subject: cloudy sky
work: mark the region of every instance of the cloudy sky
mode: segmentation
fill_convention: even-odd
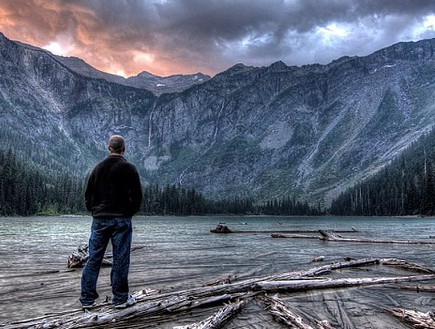
[[[225,70],[238,62],[254,66],[267,66],[281,59],[289,66],[317,63],[325,64],[342,56],[365,56],[379,49],[401,41],[414,41],[427,38],[435,38],[435,0],[112,0],[0,0],[0,30],[6,37],[44,48],[58,55],[79,57],[100,70],[128,77],[146,71],[162,76],[201,72],[212,75]]]

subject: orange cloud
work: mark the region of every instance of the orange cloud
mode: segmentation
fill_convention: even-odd
[[[134,2],[70,0],[15,0],[11,1],[0,1],[0,29],[8,38],[46,49],[58,55],[79,57],[99,70],[128,77],[145,71],[162,76],[177,74],[188,74],[200,71],[207,74],[214,74],[213,67],[213,56],[196,53],[195,47],[200,44],[203,49],[208,49],[202,41],[197,42],[193,39],[185,41],[182,30],[172,20],[161,15],[152,2]],[[202,69],[200,63],[206,63]]]
[[[122,30],[115,27],[112,31],[94,11],[78,2],[60,1],[39,1],[15,0],[7,3],[0,3],[0,29],[8,38],[44,48],[58,55],[79,57],[98,69],[106,72],[128,76],[135,75],[146,70],[156,74],[163,75],[172,74],[172,71],[162,64],[154,66],[154,54],[148,50],[143,50],[144,45],[137,41],[131,42]]]
[[[397,42],[435,37],[433,25],[434,8],[432,0],[374,1],[322,1],[314,0],[292,1],[270,0],[208,1],[176,0],[167,1],[71,0],[0,0],[0,30],[9,38],[49,49],[59,54],[79,57],[100,70],[130,76],[145,71],[162,76],[201,72],[212,75],[240,62],[250,65],[263,66],[281,60],[291,65],[318,63],[324,64],[342,56],[364,55]],[[319,32],[326,42],[319,43]]]

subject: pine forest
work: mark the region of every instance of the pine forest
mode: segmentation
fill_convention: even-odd
[[[434,172],[435,168],[435,131],[433,130],[414,143],[390,164],[369,179],[357,184],[343,193],[331,204],[330,213],[334,215],[392,216],[417,215],[429,216],[435,214]]]

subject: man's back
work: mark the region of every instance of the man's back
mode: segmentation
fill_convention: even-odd
[[[135,167],[119,155],[111,155],[95,167],[89,179],[85,195],[86,206],[88,210],[92,212],[93,217],[98,218],[131,217],[139,210],[142,198],[142,194],[139,176]]]

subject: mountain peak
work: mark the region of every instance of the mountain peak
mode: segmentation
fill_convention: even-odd
[[[148,72],[144,71],[136,76],[131,77],[126,80],[132,86],[145,89],[152,91],[155,95],[160,95],[164,93],[179,92],[183,91],[189,88],[194,85],[202,83],[210,79],[210,77],[204,74],[200,73],[185,75],[173,75],[165,77],[160,77],[152,74]]]
[[[269,68],[273,71],[284,71],[289,69],[289,67],[282,61],[278,61],[272,64],[271,64]]]
[[[160,77],[150,73],[146,71],[144,71],[135,76],[129,77],[130,78],[138,77],[146,79],[153,78],[160,78]]]

